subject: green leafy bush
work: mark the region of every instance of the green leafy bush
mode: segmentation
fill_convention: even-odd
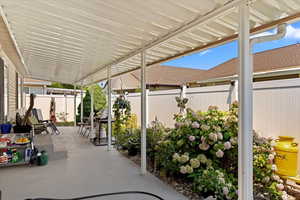
[[[229,111],[221,111],[215,106],[210,106],[206,112],[195,112],[190,109],[186,109],[187,99],[176,99],[176,100],[180,108],[180,112],[174,116],[175,122],[175,128],[169,130],[163,127],[156,119],[147,130],[147,154],[151,161],[156,161],[156,167],[162,175],[171,176],[176,179],[181,179],[192,184],[194,191],[198,193],[202,196],[213,196],[218,199],[237,199],[238,171],[238,102],[231,104]],[[284,199],[285,194],[282,180],[275,173],[276,167],[273,163],[275,155],[272,145],[272,140],[260,136],[254,132],[253,144],[254,188],[254,199],[270,199],[275,200]],[[139,129],[126,129],[125,127],[121,145],[128,149],[140,149],[140,135],[141,133]]]
[[[167,136],[162,139],[156,147],[156,157],[159,169],[163,171],[168,175],[182,178],[194,185],[194,191],[203,195],[210,195],[214,196],[218,199],[237,199],[238,161],[238,147],[237,143],[238,129],[238,103],[233,103],[228,112],[220,111],[216,106],[210,106],[206,112],[196,112],[187,108],[185,113],[181,111],[179,114],[175,115],[174,119],[176,120],[175,127]],[[282,182],[278,176],[274,174],[276,167],[273,163],[275,154],[271,144],[271,140],[261,137],[254,133],[254,195],[256,199],[281,199],[283,187]]]

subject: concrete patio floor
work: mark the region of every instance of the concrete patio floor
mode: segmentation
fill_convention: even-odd
[[[138,166],[126,158],[121,155],[115,150],[108,152],[105,147],[96,147],[89,143],[88,139],[78,136],[74,128],[70,127],[65,127],[60,129],[63,135],[59,137],[66,142],[66,147],[68,151],[68,158],[62,160],[50,161],[47,166],[40,167],[34,166],[32,167],[24,166],[0,169],[0,189],[2,192],[2,200],[22,200],[26,198],[35,198],[39,197],[56,198],[70,198],[103,193],[126,191],[130,191],[135,190],[149,192],[156,194],[167,200],[188,200],[172,188],[150,174],[141,177]],[[94,198],[92,199],[107,200],[155,200],[155,197],[147,197],[140,195],[125,195],[116,197]]]

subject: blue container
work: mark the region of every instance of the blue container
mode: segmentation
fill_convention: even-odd
[[[7,134],[11,132],[12,125],[10,124],[1,124],[0,127],[2,135],[3,134]]]

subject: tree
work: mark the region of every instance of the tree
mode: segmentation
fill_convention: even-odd
[[[88,89],[91,94],[92,89],[94,92],[94,106],[95,112],[98,112],[102,110],[106,107],[106,96],[103,91],[101,87],[97,84],[96,84],[89,86]]]
[[[65,84],[57,82],[51,82],[53,83],[49,86],[47,87],[54,88],[58,88],[73,89],[74,87],[74,86],[70,84]]]
[[[106,97],[101,88],[98,84],[95,84],[86,88],[86,94],[84,98],[83,99],[83,117],[88,117],[90,116],[91,106],[91,92],[93,89],[94,93],[94,113],[97,113],[102,110],[106,107]],[[77,108],[78,112],[77,121],[80,121],[81,111],[81,103],[80,103]]]

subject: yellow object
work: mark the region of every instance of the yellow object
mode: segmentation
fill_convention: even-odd
[[[297,177],[287,177],[287,179],[292,181],[298,184],[300,184],[300,175],[295,176]]]
[[[136,129],[137,127],[137,115],[135,114],[131,114],[129,119],[126,124],[126,128],[129,129]]]
[[[298,147],[298,143],[293,142],[294,138],[293,137],[283,136],[279,136],[279,139],[276,140],[275,151],[276,152],[275,163],[278,169],[277,174],[281,176],[291,176],[295,177],[297,174],[297,161]]]

